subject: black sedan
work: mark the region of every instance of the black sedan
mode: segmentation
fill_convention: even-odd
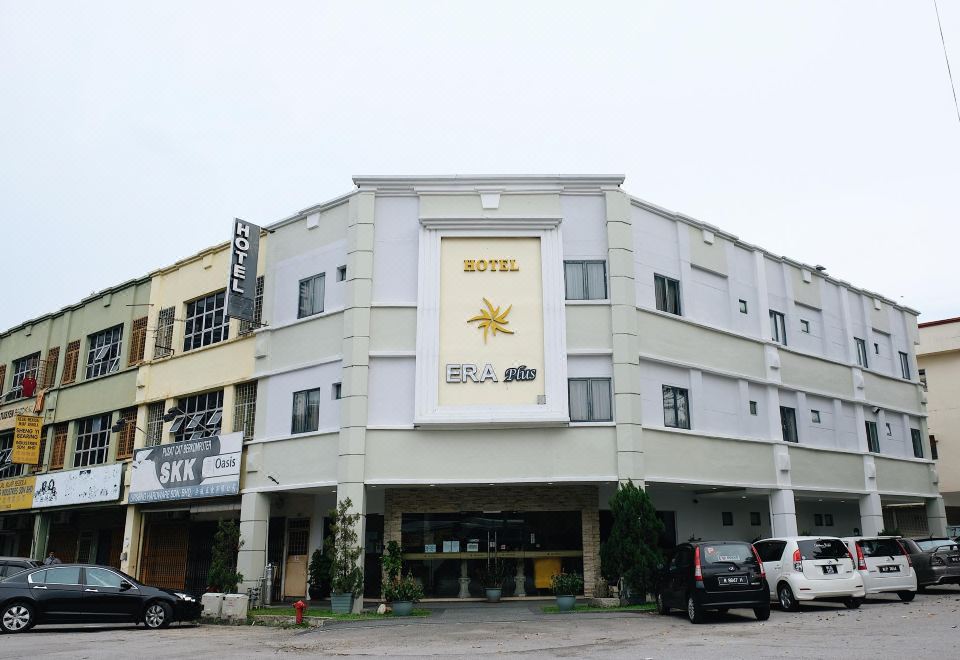
[[[200,617],[201,605],[189,594],[147,586],[116,570],[101,566],[74,564],[59,564],[31,569],[0,581],[0,633],[24,632],[37,624],[70,623],[142,623],[149,629],[165,628],[175,621],[191,621]]]
[[[928,586],[948,584],[960,584],[960,546],[953,540],[949,538],[917,538],[901,540],[909,555],[917,575],[918,589],[922,589]]]

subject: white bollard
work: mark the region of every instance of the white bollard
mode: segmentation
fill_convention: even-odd
[[[201,618],[205,620],[218,620],[221,616],[224,599],[225,594],[219,593],[204,593],[201,599],[202,611]]]
[[[223,597],[223,602],[221,612],[221,617],[229,622],[238,623],[246,623],[249,601],[248,596],[239,594],[228,594]]]

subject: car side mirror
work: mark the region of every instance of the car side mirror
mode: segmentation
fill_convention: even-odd
[[[132,588],[132,584],[126,581],[121,581],[120,586],[120,591],[126,591]]]

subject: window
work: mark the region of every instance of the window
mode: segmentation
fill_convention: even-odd
[[[166,357],[173,354],[173,329],[175,317],[175,307],[169,307],[160,310],[157,321],[157,327],[155,335],[154,358]]]
[[[585,378],[581,379],[569,379],[568,384],[570,421],[575,422],[595,422],[612,420],[611,393],[611,382],[609,378]]]
[[[911,377],[909,363],[909,357],[907,353],[903,352],[899,352],[899,356],[901,371],[902,378],[909,381]]]
[[[185,325],[184,352],[223,341],[229,338],[229,319],[225,314],[225,289],[188,303]]]
[[[122,345],[122,325],[120,325],[88,336],[88,352],[86,374],[86,379],[95,378],[119,370],[120,356]]]
[[[769,310],[769,314],[771,329],[771,337],[772,341],[779,343],[783,345],[787,345],[787,339],[785,327],[785,318],[783,313],[773,310]]]
[[[660,275],[654,275],[655,283],[656,308],[661,311],[677,315],[681,315],[680,283],[676,280]]]
[[[6,375],[6,364],[0,364],[0,395],[3,391],[3,387]]]
[[[45,362],[44,374],[41,385],[42,389],[48,389],[54,386],[56,382],[56,372],[58,367],[60,346],[49,348]]]
[[[869,368],[865,341],[862,339],[854,337],[857,353],[857,364],[864,368]]]
[[[823,519],[823,515],[821,514],[814,514],[814,525],[818,527],[824,526],[823,525],[824,521]]]
[[[73,467],[83,467],[105,463],[107,459],[110,441],[111,415],[107,414],[82,419],[77,422],[77,430],[76,445],[73,463]]]
[[[346,280],[347,269],[347,265],[342,265],[337,268],[337,282],[342,282]]]
[[[691,429],[689,411],[689,397],[687,389],[671,386],[663,385],[662,389],[664,413],[664,423],[667,427]]]
[[[870,421],[866,421],[865,423],[868,451],[874,453],[880,453],[878,434],[877,423]]]
[[[118,442],[117,446],[116,459],[120,460],[132,457],[135,440],[137,415],[137,408],[128,408],[120,412],[119,421],[123,420],[123,424],[118,434]]]
[[[147,317],[141,317],[133,321],[131,327],[131,337],[130,352],[128,356],[128,367],[140,363],[144,360],[145,351],[147,324]]]
[[[299,433],[314,432],[319,429],[319,415],[320,389],[312,389],[293,393],[293,404],[291,433],[295,434]]]
[[[31,573],[28,579],[30,583],[36,584],[59,585],[80,585],[80,566],[64,566]]]
[[[606,283],[606,266],[605,261],[564,261],[566,300],[602,300],[607,298]]]
[[[76,340],[68,344],[65,356],[65,362],[63,372],[61,378],[61,386],[75,382],[79,359],[80,341]]]
[[[185,398],[179,399],[177,407],[183,414],[174,421],[170,431],[174,434],[174,442],[180,442],[218,435],[221,430],[223,395],[222,389]]]
[[[0,479],[19,476],[21,472],[21,464],[15,464],[11,462],[14,435],[13,432],[0,435]]]
[[[243,439],[247,441],[252,439],[254,434],[254,429],[256,409],[257,389],[257,384],[255,381],[237,385],[235,389],[234,424],[234,432],[243,432]]]
[[[927,380],[925,369],[918,369],[918,377],[920,381],[923,391],[928,391]]]
[[[302,318],[323,312],[324,308],[324,286],[325,274],[319,274],[314,276],[304,279],[299,282],[299,295],[298,318]]]
[[[911,437],[914,457],[919,458],[923,458],[923,450],[921,434],[920,430],[911,428]]]
[[[931,434],[929,437],[931,452],[931,460],[938,460],[938,453],[937,442],[934,435]]]
[[[740,313],[747,314],[748,312],[748,304],[746,300],[740,299],[739,302],[739,309]]]
[[[332,385],[332,398],[335,400],[340,400],[342,397],[342,383],[338,382]]]
[[[93,587],[103,587],[119,589],[122,581],[121,576],[116,573],[103,568],[88,567],[85,568],[85,585]]]
[[[761,526],[761,516],[760,512],[750,512],[750,522],[751,526]]]
[[[811,419],[812,423],[818,424],[821,423],[820,411],[816,410],[811,410]]]
[[[824,514],[824,525],[831,528],[834,524],[833,514]]]
[[[802,333],[810,334],[810,326],[809,321],[801,319],[800,324],[800,328]]]
[[[149,447],[161,444],[162,440],[162,433],[164,410],[164,401],[158,401],[150,404],[147,411],[146,432],[145,446]]]
[[[49,469],[60,469],[64,468],[66,443],[68,434],[68,423],[61,423],[54,426],[53,441],[50,460]]]
[[[722,526],[733,526],[733,512],[722,512]]]
[[[40,352],[35,353],[18,359],[13,362],[13,378],[10,392],[8,396],[9,399],[18,398],[22,396],[22,384],[25,379],[30,378],[35,381],[37,376],[40,362]]]
[[[757,402],[755,401],[749,401],[749,410],[750,414],[756,416],[758,413],[758,409]]]
[[[264,292],[264,276],[257,276],[256,283],[254,305],[254,315],[253,321],[241,320],[240,325],[239,334],[243,335],[248,334],[262,325],[263,294]]]
[[[780,412],[783,441],[797,443],[798,438],[795,411],[794,408],[780,406]]]

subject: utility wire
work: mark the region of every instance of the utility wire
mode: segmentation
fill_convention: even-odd
[[[958,121],[960,121],[960,105],[958,105],[957,96],[951,70],[947,51],[945,43],[939,11],[936,0],[933,0],[938,23],[945,59],[956,111],[957,111]]]

